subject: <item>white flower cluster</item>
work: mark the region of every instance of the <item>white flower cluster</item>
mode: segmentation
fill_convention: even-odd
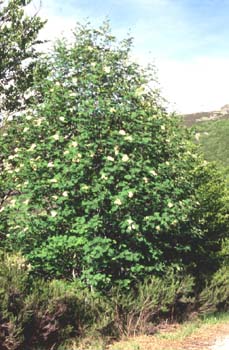
[[[114,204],[119,206],[122,205],[122,201],[118,198],[116,198],[114,202]]]
[[[128,225],[128,230],[130,231],[136,229],[136,225],[132,219],[128,219],[127,221]]]
[[[31,152],[32,151],[37,147],[37,145],[33,143],[27,151]]]

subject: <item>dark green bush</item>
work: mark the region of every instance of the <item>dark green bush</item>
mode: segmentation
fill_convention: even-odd
[[[200,310],[204,313],[210,313],[218,311],[229,311],[229,265],[224,265],[214,274],[212,278],[208,283],[206,287],[200,295]]]
[[[46,350],[57,349],[62,345],[69,343],[72,339],[78,341],[87,336],[98,337],[108,339],[141,332],[148,332],[152,322],[157,322],[162,317],[173,318],[177,306],[181,301],[187,304],[192,302],[193,288],[193,279],[189,277],[181,278],[171,270],[163,277],[153,277],[142,284],[138,284],[135,288],[125,292],[115,286],[107,295],[98,294],[82,286],[79,281],[69,282],[58,280],[46,281],[38,279],[32,281],[29,272],[30,265],[19,255],[11,255],[1,254],[0,279],[1,286],[0,293],[0,342],[2,350]]]
[[[193,303],[194,289],[194,279],[190,276],[179,276],[179,274],[175,274],[173,270],[171,269],[162,277],[152,277],[148,279],[143,283],[139,283],[135,288],[125,293],[118,290],[114,290],[110,301],[115,311],[114,316],[114,324],[119,331],[120,334],[129,336],[138,333],[144,333],[150,331],[151,326],[160,320],[165,319],[173,320],[174,318],[178,319],[185,315],[186,308],[180,309],[180,304],[189,305]],[[177,313],[178,310],[180,314]]]

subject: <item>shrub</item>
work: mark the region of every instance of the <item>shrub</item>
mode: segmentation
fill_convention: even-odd
[[[201,305],[200,310],[204,313],[210,313],[218,311],[229,311],[229,271],[228,266],[223,266],[216,272],[210,281],[200,295],[200,303]]]
[[[103,328],[110,322],[107,312],[109,305],[101,296],[84,288],[76,281],[70,284],[66,282],[54,280],[50,281],[46,281],[38,279],[31,281],[29,274],[29,265],[21,255],[10,255],[1,253],[0,280],[1,285],[0,292],[0,339],[1,349],[6,350],[17,350],[54,349],[71,337],[82,337],[90,331],[94,332]]]
[[[202,190],[202,184],[208,185],[212,175],[205,171],[204,162],[197,156],[185,130],[179,128],[177,118],[167,113],[157,90],[149,88],[153,72],[142,69],[129,59],[130,39],[117,44],[106,25],[98,30],[85,26],[79,26],[75,33],[75,40],[72,45],[60,40],[47,63],[50,68],[49,76],[34,87],[44,96],[42,104],[38,101],[29,114],[8,123],[7,132],[1,140],[4,151],[2,178],[9,193],[1,209],[2,221],[2,233],[6,247],[21,250],[30,261],[34,272],[49,277],[79,278],[86,285],[102,290],[110,289],[114,284],[127,288],[150,275],[159,275],[172,265],[179,269],[189,266],[197,266],[201,273],[202,266],[197,263],[205,259],[207,264],[213,265],[209,247],[217,251],[223,233],[224,221],[218,230],[217,224],[208,228],[208,217],[203,206],[211,205],[211,218],[221,207],[221,192],[209,191],[208,202],[199,200],[198,188]]]
[[[124,335],[131,335],[139,333],[148,333],[155,329],[154,324],[164,318],[171,320],[179,314],[187,311],[187,306],[192,305],[193,299],[194,281],[192,277],[176,273],[171,269],[162,277],[152,277],[125,292],[121,288],[113,287],[106,296],[85,288],[79,281],[69,282],[58,280],[46,281],[39,279],[31,280],[29,273],[29,264],[19,255],[7,255],[1,254],[0,279],[1,284],[0,297],[0,342],[2,350],[28,350],[69,349],[71,343],[79,343],[91,339],[96,339],[100,342],[107,343],[112,338],[117,338]],[[183,309],[179,308],[182,303]]]
[[[118,290],[112,294],[111,303],[114,309],[115,306],[114,325],[118,330],[119,334],[128,336],[150,332],[155,328],[154,326],[158,321],[166,318],[170,320],[177,319],[184,317],[188,307],[194,302],[194,279],[190,276],[186,275],[185,277],[175,274],[173,270],[170,269],[163,277],[152,277],[148,279],[143,283],[139,283],[136,288],[132,289],[126,293],[122,293]],[[183,305],[183,309],[180,308],[181,304]]]

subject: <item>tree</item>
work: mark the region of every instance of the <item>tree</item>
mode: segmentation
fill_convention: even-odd
[[[13,112],[17,112],[24,108],[28,103],[31,93],[30,89],[33,82],[33,75],[37,60],[39,56],[35,46],[41,42],[37,38],[40,30],[43,26],[45,22],[35,15],[31,17],[25,15],[25,6],[29,4],[32,0],[0,0],[0,78],[0,114],[1,118],[5,115],[9,115]]]
[[[31,262],[34,272],[44,274],[48,277],[79,278],[85,283],[101,289],[110,288],[115,282],[125,287],[150,274],[161,274],[171,265],[179,269],[187,267],[195,268],[201,258],[207,259],[207,263],[212,263],[212,258],[206,249],[206,240],[210,241],[216,251],[224,234],[222,230],[224,223],[214,233],[207,223],[208,216],[202,213],[202,202],[198,191],[212,178],[205,170],[206,165],[196,152],[185,129],[181,128],[176,117],[167,113],[157,90],[149,87],[154,75],[153,71],[143,70],[129,59],[131,39],[117,44],[106,25],[96,31],[88,25],[76,28],[74,43],[58,42],[47,64],[50,68],[49,76],[35,87],[42,92],[43,102],[35,104],[33,110],[18,121],[10,121],[5,135],[2,179],[20,193],[2,207],[1,212],[5,218],[6,246],[21,250]],[[215,191],[208,199],[215,201],[217,209],[223,210],[220,191]],[[13,143],[13,152],[8,150]]]
[[[0,138],[4,137],[2,141],[4,144],[5,125],[6,119],[16,117],[29,106],[37,92],[32,89],[33,85],[34,76],[42,78],[46,72],[43,66],[38,65],[40,54],[37,50],[37,47],[40,42],[37,38],[40,30],[43,26],[45,22],[40,19],[36,14],[30,17],[25,14],[25,8],[32,0],[0,0],[0,91]],[[4,181],[0,183],[0,211],[5,201],[9,200],[10,195],[16,190],[7,186],[7,182]],[[2,160],[4,158],[2,147],[0,159],[0,172],[3,167]],[[7,151],[10,152],[13,150],[13,142]]]

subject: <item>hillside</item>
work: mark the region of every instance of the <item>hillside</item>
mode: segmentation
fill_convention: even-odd
[[[222,107],[220,111],[212,112],[207,112],[191,114],[184,116],[184,121],[185,125],[190,126],[195,130],[195,136],[196,142],[198,142],[205,156],[207,161],[216,161],[220,167],[226,170],[227,177],[229,178],[229,105],[225,105],[227,106]]]
[[[207,112],[201,112],[189,114],[184,115],[184,124],[189,127],[192,126],[197,123],[207,122],[210,121],[225,120],[229,119],[229,104],[226,104],[219,110]]]

